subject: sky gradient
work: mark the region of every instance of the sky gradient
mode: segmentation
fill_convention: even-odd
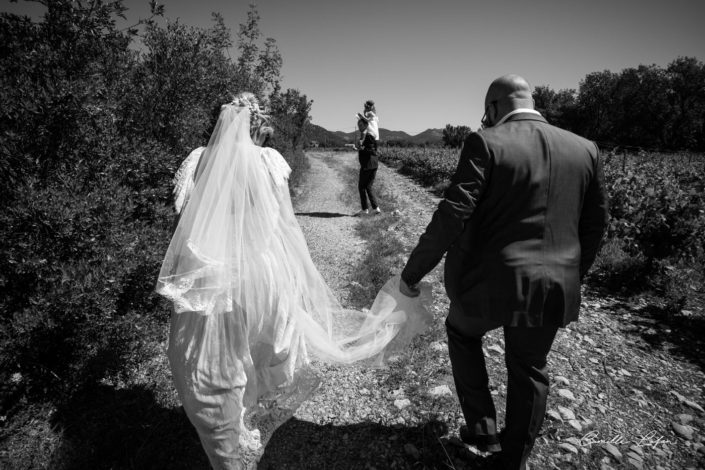
[[[282,71],[284,87],[298,88],[314,101],[312,110],[313,122],[330,130],[354,131],[355,115],[366,99],[375,99],[381,127],[416,134],[428,128],[441,128],[448,124],[479,127],[486,88],[493,79],[507,73],[519,73],[533,85],[548,85],[555,89],[576,88],[587,73],[606,69],[616,71],[646,63],[664,66],[679,56],[692,56],[705,60],[705,0],[534,0],[530,1],[412,0],[343,1],[333,0],[258,0],[262,35],[276,39],[284,61]],[[190,25],[206,27],[211,25],[211,12],[221,12],[234,36],[248,9],[248,0],[165,1],[165,16]],[[129,22],[148,15],[148,0],[125,0]],[[15,4],[4,3],[0,10],[37,15],[43,7],[22,2]]]

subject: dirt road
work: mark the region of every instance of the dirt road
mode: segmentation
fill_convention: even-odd
[[[408,400],[400,382],[403,378],[398,374],[390,374],[390,370],[370,370],[360,366],[324,367],[324,383],[311,399],[304,403],[295,416],[275,433],[260,464],[261,468],[409,468],[408,458],[421,451],[411,444],[424,434],[419,418],[427,413],[411,412],[406,404]],[[356,153],[315,152],[309,154],[311,166],[305,185],[297,190],[295,209],[315,264],[343,305],[348,308],[360,262],[366,251],[366,241],[357,234],[356,227],[360,219],[353,215],[360,209],[356,183],[359,166]],[[412,216],[414,228],[406,226],[406,232],[418,235],[429,220],[436,204],[436,198],[393,170],[380,165],[375,185],[394,196],[394,203],[380,199],[380,206],[386,215],[395,211]],[[443,373],[438,385],[447,384],[449,377]]]
[[[360,209],[356,178],[359,167],[356,153],[322,152],[311,152],[309,156],[311,167],[304,186],[297,189],[295,208],[298,220],[306,238],[315,264],[343,304],[349,296],[349,290],[353,273],[351,271],[363,255],[366,243],[356,233],[355,227],[359,219],[354,216]],[[437,199],[428,192],[393,170],[380,164],[374,188],[383,187],[401,203],[392,205],[382,198],[379,203],[385,214],[396,210],[406,214],[412,214],[418,223],[414,228],[418,235],[430,218]]]
[[[355,225],[358,220],[354,215],[360,208],[350,202],[350,194],[357,194],[357,188],[347,184],[346,177],[357,168],[356,155],[335,153],[309,153],[309,159],[311,166],[304,186],[297,189],[296,205],[295,209],[298,221],[306,238],[314,262],[343,305],[348,297],[350,269],[362,255],[364,241],[355,233]]]

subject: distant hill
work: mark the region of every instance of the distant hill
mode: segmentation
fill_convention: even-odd
[[[338,136],[347,142],[352,142],[354,137],[355,133],[351,132],[345,133],[347,132],[339,131],[334,131],[332,133]]]
[[[399,143],[409,145],[437,145],[442,144],[442,129],[428,129],[414,136],[402,131],[396,131],[380,128],[380,139],[381,143]],[[357,132],[329,131],[322,127],[311,123],[308,134],[308,139],[309,143],[314,141],[323,147],[330,147],[343,146],[347,144],[353,143],[357,136]]]
[[[401,131],[393,131],[386,129],[380,128],[380,141],[387,142],[393,141],[406,142],[411,142],[412,136],[405,132]]]
[[[428,143],[429,144],[437,144],[443,142],[443,133],[442,129],[428,129],[412,137],[412,143],[419,145]]]
[[[314,141],[323,147],[342,147],[347,143],[352,141],[347,137],[345,133],[339,132],[331,132],[320,126],[313,124],[309,124],[306,135],[309,143]]]

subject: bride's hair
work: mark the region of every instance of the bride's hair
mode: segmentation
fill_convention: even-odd
[[[222,106],[232,105],[238,107],[245,107],[249,108],[250,116],[250,134],[256,144],[263,145],[271,137],[274,132],[273,128],[267,125],[270,119],[260,107],[258,98],[252,92],[241,92],[229,103]]]
[[[232,101],[223,105],[223,106],[232,105],[238,107],[249,107],[251,114],[259,110],[259,101],[257,97],[253,93],[249,92],[242,92],[235,96]]]

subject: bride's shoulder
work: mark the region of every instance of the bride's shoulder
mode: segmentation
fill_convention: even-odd
[[[292,169],[290,167],[282,155],[275,149],[268,147],[262,147],[260,153],[261,157],[271,176],[276,184],[286,184],[286,180],[288,179]]]
[[[182,163],[176,172],[173,179],[174,189],[173,187],[174,204],[176,212],[180,213],[189,197],[194,185],[194,179],[195,171],[205,147],[198,147],[192,151]]]
[[[178,180],[188,176],[192,176],[193,172],[199,161],[202,154],[206,147],[199,147],[194,149],[181,164],[178,170],[177,170],[175,179]]]

